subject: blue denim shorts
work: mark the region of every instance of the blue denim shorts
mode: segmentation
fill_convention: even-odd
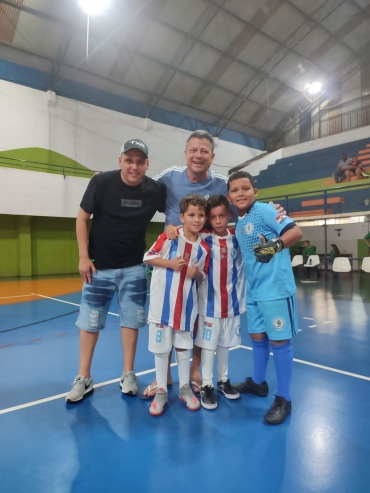
[[[146,325],[147,321],[147,317],[145,311],[145,307],[147,295],[147,287],[146,264],[139,265],[120,269],[112,269],[98,270],[96,275],[92,274],[92,284],[84,283],[82,293],[82,297],[79,315],[76,324],[79,328],[89,332],[97,332],[105,327],[107,315],[111,302],[115,293],[117,293],[120,321],[121,327],[137,329]]]

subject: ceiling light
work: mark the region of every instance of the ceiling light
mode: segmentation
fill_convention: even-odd
[[[101,13],[108,8],[111,2],[111,0],[78,0],[79,3],[82,9],[89,15],[97,15]]]
[[[321,91],[322,85],[322,83],[318,82],[314,82],[311,84],[309,84],[308,88],[308,92],[311,94],[316,94]]]

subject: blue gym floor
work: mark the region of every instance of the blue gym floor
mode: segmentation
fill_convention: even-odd
[[[64,398],[78,370],[79,332],[74,324],[80,298],[80,292],[0,306],[0,493],[171,492],[217,492],[305,493],[309,492],[360,493],[370,492],[370,375],[369,350],[370,278],[360,283],[357,275],[344,276],[334,283],[331,278],[312,284],[297,283],[301,332],[293,341],[295,359],[292,384],[292,415],[283,425],[273,427],[263,423],[263,416],[273,401],[276,384],[273,357],[270,357],[267,379],[271,390],[267,398],[244,395],[238,401],[228,401],[220,395],[218,409],[189,412],[178,398],[177,369],[173,368],[174,386],[169,392],[170,405],[161,417],[151,417],[147,411],[151,402],[121,395],[118,381],[123,368],[117,306],[113,302],[107,326],[100,336],[93,362],[94,393],[79,404],[67,405]],[[242,346],[230,351],[229,374],[232,382],[241,381],[252,373],[252,356],[248,334],[244,329]],[[154,379],[154,357],[147,350],[148,329],[140,331],[136,369],[141,390]]]

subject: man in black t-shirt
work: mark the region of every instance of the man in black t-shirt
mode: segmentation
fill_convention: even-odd
[[[138,337],[138,328],[146,325],[145,306],[147,293],[146,268],[143,262],[146,228],[156,211],[165,212],[166,191],[165,186],[144,175],[149,166],[147,145],[138,139],[128,141],[122,146],[119,161],[120,169],[95,175],[91,180],[81,202],[76,224],[76,231],[80,257],[79,271],[84,282],[79,316],[76,324],[80,329],[80,364],[79,373],[73,382],[71,391],[66,396],[67,402],[77,402],[94,389],[90,371],[93,354],[100,330],[104,328],[109,307],[114,294],[117,293],[119,309],[124,362],[124,366],[120,384],[122,392],[128,395],[136,395],[137,389],[134,362]],[[93,214],[92,225],[88,234],[88,221]]]

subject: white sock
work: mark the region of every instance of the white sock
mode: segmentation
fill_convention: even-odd
[[[201,362],[202,364],[202,383],[203,387],[208,385],[213,386],[213,376],[214,354],[214,350],[211,350],[202,348]]]
[[[156,371],[157,389],[162,388],[166,391],[167,391],[167,381],[168,363],[169,353],[163,353],[161,354],[155,354],[155,367]]]
[[[217,357],[218,380],[219,382],[221,381],[225,382],[228,378],[228,366],[229,348],[218,346],[216,351]]]
[[[176,349],[176,359],[178,367],[179,385],[180,390],[185,384],[189,384],[190,366],[190,349],[183,351],[177,351]]]

